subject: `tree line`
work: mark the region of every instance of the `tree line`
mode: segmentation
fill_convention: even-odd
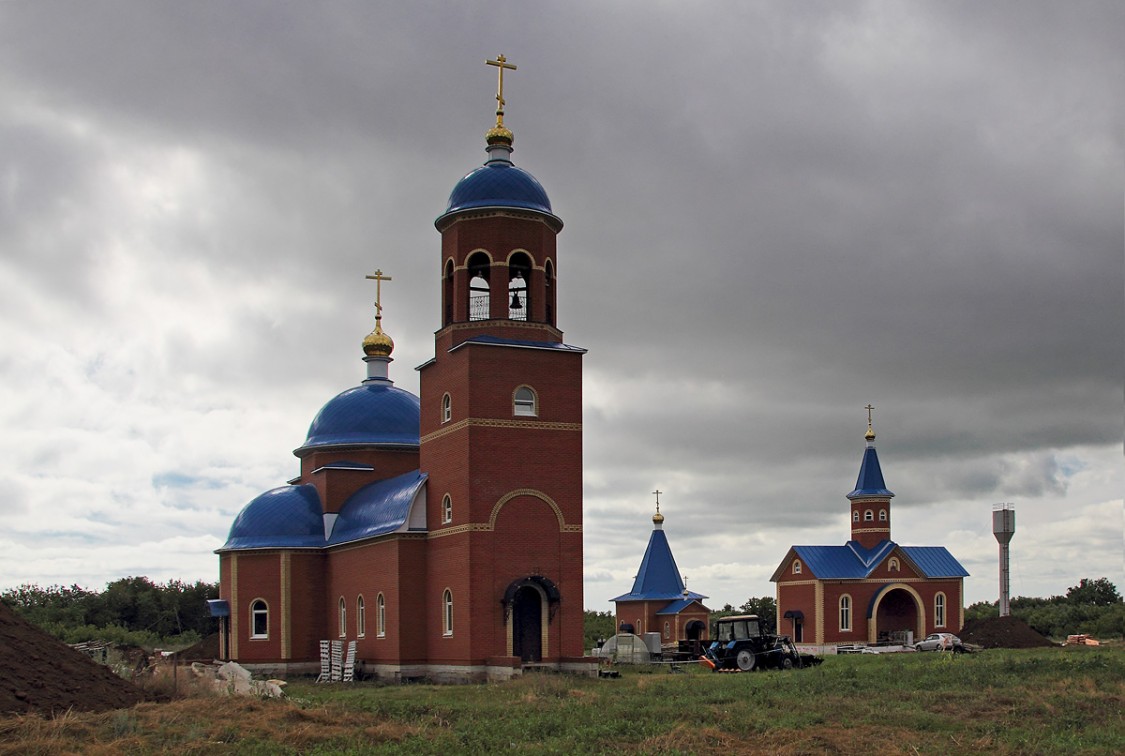
[[[1125,604],[1116,586],[1106,577],[1094,579],[1084,578],[1076,585],[1069,588],[1065,594],[1042,598],[1015,597],[1009,601],[1010,614],[1022,620],[1042,635],[1059,640],[1065,639],[1066,635],[1084,633],[1099,638],[1125,638]],[[999,616],[998,602],[978,602],[966,607],[965,622]]]
[[[165,583],[154,583],[146,577],[127,577],[108,583],[104,591],[89,590],[78,585],[41,587],[31,583],[0,592],[0,600],[25,619],[68,643],[98,640],[141,646],[172,645],[188,645],[215,631],[217,627],[206,605],[206,600],[218,598],[218,584],[199,581],[192,584],[173,579]]]

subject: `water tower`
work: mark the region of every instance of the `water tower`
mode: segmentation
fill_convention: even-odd
[[[1015,512],[1013,504],[1006,503],[993,505],[993,533],[999,544],[1000,576],[999,616],[1004,617],[1010,615],[1009,600],[1010,574],[1009,549],[1009,543],[1015,531]]]

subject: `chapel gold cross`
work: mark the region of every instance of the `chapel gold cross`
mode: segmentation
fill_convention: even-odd
[[[868,417],[868,421],[869,429],[872,425],[872,412],[874,408],[872,404],[868,404],[865,408],[867,411]]]
[[[375,303],[377,310],[377,317],[381,319],[381,312],[382,308],[381,303],[381,282],[385,280],[388,281],[394,280],[391,277],[383,275],[383,272],[379,269],[377,269],[374,274],[369,274],[365,276],[366,279],[375,280],[377,284],[377,295]]]
[[[656,510],[659,514],[659,508],[660,504],[659,499],[660,493],[664,493],[658,489],[653,492],[656,497]]]
[[[498,90],[496,95],[496,99],[498,104],[497,111],[497,126],[503,126],[504,107],[506,102],[503,96],[503,85],[504,69],[516,70],[518,66],[508,63],[505,55],[501,54],[494,60],[490,60],[486,59],[486,64],[498,67]]]

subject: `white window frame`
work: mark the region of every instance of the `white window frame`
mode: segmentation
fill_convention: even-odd
[[[935,627],[946,627],[946,622],[947,606],[946,595],[944,592],[937,592],[934,598],[934,615]]]
[[[347,612],[346,601],[344,597],[340,596],[338,603],[338,614],[339,636],[341,638],[346,638],[347,634]]]
[[[866,510],[864,514],[864,522],[874,522],[874,515],[873,510]]]
[[[268,604],[263,598],[256,598],[250,602],[249,608],[250,616],[250,639],[253,640],[269,639],[269,611]],[[264,620],[265,629],[263,633],[258,633],[256,619],[260,614]]]
[[[522,385],[517,387],[513,394],[513,415],[517,417],[537,417],[538,413],[538,399],[537,394],[534,389],[526,385]]]
[[[441,405],[441,422],[445,423],[450,421],[452,416],[451,403],[451,396],[448,392],[443,395]]]
[[[453,636],[453,599],[451,590],[447,588],[443,591],[442,602],[443,636],[448,637]]]
[[[879,522],[886,522],[888,519],[887,509],[880,509],[879,514]]]
[[[453,509],[451,497],[448,493],[444,495],[442,502],[442,511],[441,522],[444,524],[448,524],[452,522],[453,516]]]
[[[854,510],[852,514],[852,522],[857,524],[860,520],[860,516],[858,510]]]
[[[382,638],[386,637],[386,604],[384,594],[380,593],[377,595],[376,608],[377,637]]]
[[[364,596],[360,593],[357,597],[357,605],[356,622],[357,638],[364,638],[366,634],[365,630],[366,620],[366,610]]]
[[[802,574],[803,568],[801,560],[795,559],[792,564],[792,574]]]
[[[841,632],[852,632],[852,602],[850,594],[843,594],[839,600],[839,628]]]

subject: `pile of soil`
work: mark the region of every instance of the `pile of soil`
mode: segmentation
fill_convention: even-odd
[[[213,633],[192,646],[182,650],[178,654],[178,659],[184,662],[196,661],[209,662],[219,659],[219,633]]]
[[[0,602],[0,713],[38,713],[48,716],[72,709],[82,711],[101,711],[130,707],[142,701],[144,696],[141,690],[109,669],[17,616],[10,608]]]
[[[958,635],[963,642],[986,648],[998,648],[1017,649],[1056,646],[1053,642],[1028,626],[1024,621],[1014,616],[994,617],[971,621],[964,626]]]

